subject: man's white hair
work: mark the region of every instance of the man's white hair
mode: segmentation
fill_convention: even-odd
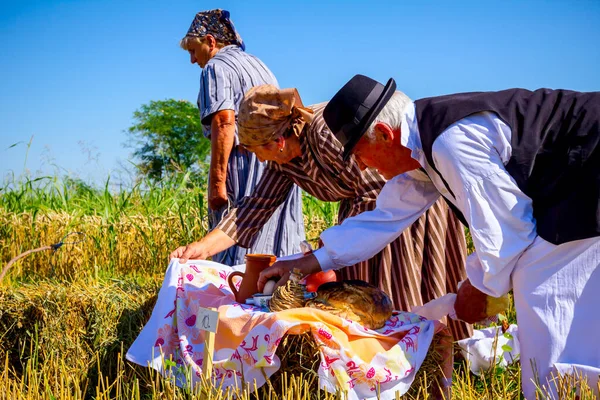
[[[395,130],[400,128],[403,121],[404,114],[404,110],[408,104],[412,102],[412,101],[407,95],[400,91],[396,91],[375,119],[368,128],[364,135],[370,142],[375,140],[374,126],[379,122],[385,123]]]

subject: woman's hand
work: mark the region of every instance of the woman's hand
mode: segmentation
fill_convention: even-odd
[[[312,273],[321,271],[321,268],[315,256],[311,254],[298,259],[292,260],[277,261],[272,266],[267,268],[261,272],[257,284],[259,292],[262,292],[265,284],[271,278],[276,277],[280,278],[275,287],[283,286],[289,278],[291,272],[295,269],[299,270],[303,277]]]
[[[208,205],[211,210],[215,211],[219,210],[228,204],[228,200],[225,182],[219,182],[216,184],[210,184],[208,192]]]
[[[181,263],[185,263],[190,259],[196,259],[203,260],[220,252],[223,251],[236,244],[237,243],[220,229],[214,229],[201,240],[179,247],[170,254],[170,259],[175,258],[179,258]]]
[[[184,246],[179,247],[170,254],[170,259],[179,258],[179,263],[186,263],[190,259],[196,259],[203,260],[209,257],[210,253],[206,251],[206,249],[201,240]]]

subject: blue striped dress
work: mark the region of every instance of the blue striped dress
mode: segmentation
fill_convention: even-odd
[[[261,60],[243,51],[236,45],[230,45],[222,48],[203,68],[201,76],[198,103],[205,136],[210,139],[210,117],[215,113],[222,110],[234,110],[237,118],[240,104],[246,91],[252,87],[264,84],[278,85],[276,78]],[[266,253],[281,256],[300,252],[299,244],[305,237],[302,212],[302,202],[300,189],[295,185],[286,200],[274,213],[255,238],[249,248],[234,246],[212,257],[213,261],[228,265],[243,264],[245,253]],[[236,124],[236,135],[233,149],[229,158],[226,184],[230,205],[218,211],[209,210],[209,225],[211,229],[217,225],[230,208],[236,207],[244,197],[252,193],[265,168],[265,164],[259,162],[255,155],[239,146]]]

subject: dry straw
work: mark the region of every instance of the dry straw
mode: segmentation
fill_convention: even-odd
[[[64,284],[56,282],[44,282],[35,284],[24,284],[18,289],[0,289],[0,359],[8,361],[14,374],[18,377],[25,371],[27,364],[34,361],[47,372],[44,384],[52,386],[57,383],[63,373],[73,379],[81,381],[96,376],[101,372],[108,376],[116,369],[117,354],[123,344],[131,344],[149,316],[155,301],[158,286],[155,282],[141,286],[134,283],[114,282],[79,282]],[[100,359],[99,366],[94,362],[96,357]]]
[[[112,276],[125,274],[162,275],[167,266],[169,252],[179,246],[204,235],[206,228],[199,222],[182,230],[179,215],[144,216],[136,215],[128,216],[124,215],[108,222],[99,216],[84,216],[74,215],[63,212],[44,214],[24,213],[20,214],[0,212],[0,264],[5,265],[14,257],[26,251],[57,242],[66,232],[81,231],[86,233],[87,239],[83,242],[57,252],[41,252],[32,254],[13,265],[8,274],[9,279],[26,280],[44,277],[73,280],[83,277],[95,277],[99,274]],[[308,231],[309,235],[326,227],[318,220],[311,224],[313,231]]]
[[[107,221],[98,216],[78,216],[62,212],[43,215],[0,213],[0,225],[5,227],[0,238],[0,253],[3,258],[3,264],[20,253],[51,243],[56,243],[66,232],[75,230],[86,232],[88,239],[77,245],[56,253],[47,252],[33,254],[15,265],[8,275],[20,279],[36,278],[42,276],[63,279],[78,279],[83,276],[89,277],[101,272],[108,272],[112,275],[119,274],[142,273],[146,275],[155,273],[160,274],[165,270],[169,252],[185,240],[182,230],[177,229],[179,218],[175,216],[158,216],[154,217],[134,216],[123,216],[117,220]],[[201,226],[197,226],[198,236],[202,235],[203,231]]]
[[[69,231],[84,231],[90,239],[66,251],[34,253],[14,264],[0,288],[0,399],[176,399],[228,400],[233,399],[281,399],[298,400],[343,398],[342,393],[332,396],[318,390],[315,370],[318,359],[314,343],[306,336],[289,336],[278,352],[283,364],[279,374],[271,377],[271,384],[258,389],[253,396],[247,388],[231,388],[226,393],[209,384],[193,389],[180,389],[153,370],[124,362],[122,356],[149,317],[167,262],[168,253],[174,248],[202,237],[206,230],[206,212],[201,188],[190,188],[185,181],[167,182],[160,186],[138,187],[112,195],[108,190],[99,191],[80,185],[62,184],[55,179],[39,190],[29,182],[12,191],[6,188],[0,196],[0,266],[19,254],[55,242]],[[516,364],[503,371],[492,368],[480,377],[473,376],[465,364],[455,364],[452,398],[473,400],[520,399],[520,365]],[[309,240],[315,245],[320,232],[337,221],[337,205],[304,197],[305,224]],[[432,377],[439,376],[436,346],[432,346],[412,388],[406,399],[430,399]],[[589,386],[580,377],[558,377],[555,382],[563,399],[593,399]],[[512,307],[508,314],[509,321],[516,321]]]

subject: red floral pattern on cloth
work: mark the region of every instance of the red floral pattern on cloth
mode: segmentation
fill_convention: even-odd
[[[175,259],[169,266],[151,318],[127,353],[127,360],[159,370],[164,376],[174,378],[178,385],[195,385],[200,379],[203,363],[204,333],[196,327],[196,317],[199,307],[217,307],[220,314],[215,346],[213,378],[225,388],[232,386],[242,387],[242,377],[247,382],[255,381],[258,388],[265,383],[263,372],[269,377],[279,369],[280,361],[274,353],[285,334],[298,334],[310,331],[320,348],[321,361],[318,373],[321,387],[331,392],[338,390],[347,391],[349,399],[363,399],[376,398],[378,384],[381,399],[394,399],[396,390],[402,395],[408,390],[417,371],[424,359],[435,332],[441,328],[440,324],[406,312],[400,312],[389,319],[383,328],[375,331],[321,310],[306,308],[298,308],[275,313],[266,312],[257,307],[236,303],[227,282],[227,276],[234,270],[230,267],[207,261],[193,261],[181,265]]]

